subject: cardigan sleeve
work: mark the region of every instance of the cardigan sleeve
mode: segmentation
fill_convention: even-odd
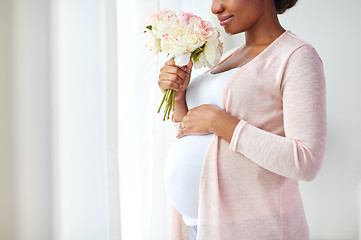
[[[280,85],[282,97],[283,109],[283,123],[285,136],[281,136],[265,131],[254,126],[244,120],[240,120],[234,131],[230,144],[230,149],[242,154],[255,163],[264,168],[272,172],[282,176],[299,180],[308,181],[313,180],[318,173],[322,163],[325,150],[326,134],[326,87],[322,61],[313,47],[309,45],[304,45],[293,52],[288,59],[284,69],[282,80]]]

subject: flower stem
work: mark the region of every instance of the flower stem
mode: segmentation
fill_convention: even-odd
[[[159,113],[164,102],[166,98],[167,92],[168,91],[167,89],[164,93],[161,103],[158,109],[158,113]]]
[[[164,113],[163,121],[165,121],[166,118],[169,119],[170,113],[172,111],[174,111],[175,94],[176,92],[175,90],[167,89],[164,93],[163,98],[160,105],[158,109],[158,113],[159,113],[164,102],[166,102]]]

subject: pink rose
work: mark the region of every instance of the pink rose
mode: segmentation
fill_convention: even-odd
[[[192,30],[193,31],[201,38],[205,40],[207,40],[212,34],[214,28],[213,27],[211,23],[203,20],[204,19],[194,17],[189,20],[189,23]]]
[[[188,13],[182,12],[177,16],[177,19],[178,23],[184,25],[188,25],[190,20],[190,19],[195,18],[201,19],[201,18],[197,16],[192,13]]]

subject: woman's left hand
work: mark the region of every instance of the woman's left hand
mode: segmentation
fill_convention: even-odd
[[[180,125],[178,135],[175,137],[180,138],[189,134],[202,135],[212,133],[212,124],[217,114],[221,109],[214,105],[206,104],[194,108],[188,111],[186,115],[183,119]]]

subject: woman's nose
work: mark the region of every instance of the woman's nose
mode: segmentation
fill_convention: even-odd
[[[212,0],[212,4],[211,11],[213,14],[218,14],[224,10],[222,3],[222,0]]]

